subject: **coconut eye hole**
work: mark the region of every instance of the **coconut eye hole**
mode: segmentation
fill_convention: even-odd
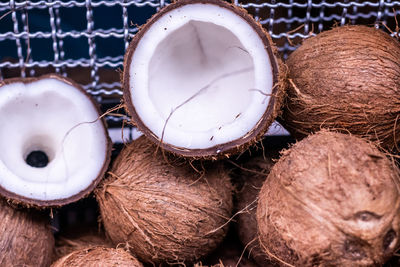
[[[38,168],[42,168],[47,166],[49,162],[49,159],[46,153],[40,150],[34,150],[29,153],[25,159],[26,163],[32,167]]]
[[[392,229],[390,229],[386,234],[383,240],[383,250],[386,252],[391,249],[393,249],[395,245],[397,240],[397,236],[396,232]]]
[[[355,219],[364,222],[369,222],[377,220],[379,220],[382,216],[379,215],[375,213],[368,211],[359,211],[361,212],[357,212],[354,216]]]
[[[346,240],[343,247],[344,253],[344,257],[353,260],[360,260],[366,257],[366,254],[362,247],[362,244],[361,244],[355,240]]]
[[[56,154],[54,142],[49,136],[39,134],[28,138],[23,148],[23,152],[22,156],[24,159],[26,164],[32,167],[37,168],[44,168],[55,158]]]
[[[376,225],[382,217],[382,216],[377,214],[373,212],[367,211],[360,211],[353,215],[353,219],[356,223],[358,228],[359,227],[361,229],[370,229],[376,226]]]

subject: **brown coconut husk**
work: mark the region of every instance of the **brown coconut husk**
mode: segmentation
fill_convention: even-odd
[[[46,215],[34,210],[18,209],[11,206],[4,200],[0,200],[0,266],[49,266],[51,262],[54,245],[54,239],[52,231],[50,227],[49,219]]]
[[[87,232],[82,232],[76,235],[72,235],[62,236],[56,237],[55,244],[55,248],[53,258],[53,262],[64,256],[69,254],[75,251],[94,246],[99,246],[109,248],[113,247],[110,241],[106,239],[105,233]]]
[[[237,197],[236,209],[239,213],[238,215],[236,228],[240,241],[246,249],[247,253],[245,253],[244,257],[250,257],[260,266],[273,266],[269,258],[261,248],[258,241],[258,233],[256,215],[258,196],[261,188],[275,162],[272,158],[272,154],[265,157],[261,156],[250,159],[250,161],[245,164],[243,169],[241,172],[241,179],[243,180],[244,184],[240,191],[238,192]],[[278,153],[273,153],[276,158]]]
[[[248,258],[245,254],[241,243],[233,228],[231,227],[225,239],[216,250],[205,258],[202,259],[193,266],[198,267],[203,267],[207,266],[218,267],[256,267],[257,265],[252,259]]]
[[[392,149],[396,147],[400,139],[400,125],[398,121],[400,116],[400,47],[398,41],[379,29],[363,26],[344,26],[323,32],[312,38],[305,40],[303,44],[290,55],[286,63],[289,69],[288,90],[288,96],[282,118],[282,124],[296,137],[301,138],[322,128],[334,129],[346,133],[350,132],[355,135],[379,142],[385,149]]]
[[[175,263],[180,262],[192,262],[205,255],[217,247],[226,234],[232,210],[232,186],[228,175],[221,165],[212,165],[201,174],[197,172],[188,164],[179,165],[175,162],[168,163],[160,151],[154,154],[155,146],[144,137],[141,137],[125,147],[114,162],[108,177],[95,192],[100,206],[101,216],[107,234],[115,245],[126,246],[142,261],[157,264],[161,262]]]
[[[116,266],[127,267],[142,267],[143,265],[134,257],[126,251],[120,248],[119,249],[100,247],[90,247],[75,251],[63,257],[51,265],[51,267],[68,267],[72,266],[77,267],[96,267],[100,266],[105,267],[112,267]]]
[[[139,32],[134,36],[124,56],[124,71],[121,82],[123,89],[123,94],[126,112],[132,117],[131,123],[137,127],[147,138],[163,149],[174,154],[192,159],[210,159],[214,160],[222,158],[227,158],[232,155],[241,153],[251,146],[260,141],[270,126],[281,113],[281,109],[285,95],[287,77],[287,67],[280,58],[276,47],[273,42],[271,37],[261,24],[250,15],[247,10],[231,3],[219,0],[180,0],[172,3],[159,11],[147,21],[147,23],[141,27]],[[132,102],[131,96],[130,79],[129,71],[132,59],[139,42],[143,36],[159,18],[174,9],[190,4],[197,4],[195,3],[210,4],[215,5],[229,10],[245,20],[254,30],[260,37],[269,56],[273,75],[273,84],[270,101],[267,109],[252,130],[242,137],[232,141],[209,148],[203,149],[189,149],[165,143],[162,139],[149,130],[138,114]]]
[[[399,171],[395,164],[391,161],[372,144],[353,136],[325,131],[322,131],[299,142],[286,151],[272,169],[260,192],[257,213],[257,217],[260,245],[272,260],[283,266],[379,266],[391,257],[399,246],[400,216],[400,190]]]
[[[212,256],[206,260],[194,264],[194,267],[209,267],[207,266],[216,267],[257,267],[257,265],[251,260],[242,255],[242,249],[239,242],[236,243],[224,242],[222,246],[214,252]]]

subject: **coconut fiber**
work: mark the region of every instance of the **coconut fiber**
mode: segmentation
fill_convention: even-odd
[[[400,216],[399,170],[391,161],[372,144],[353,136],[330,132],[322,131],[299,142],[285,152],[280,160],[275,164],[261,190],[258,203],[257,216],[260,243],[265,252],[274,260],[284,266],[351,266],[380,266],[393,255],[399,246]]]
[[[216,248],[223,239],[227,231],[228,222],[232,211],[232,186],[227,172],[218,164],[213,164],[203,172],[196,172],[189,164],[170,161],[162,155],[161,151],[156,152],[156,147],[145,138],[141,137],[123,149],[114,163],[108,178],[96,192],[106,233],[115,244],[124,244],[144,262],[156,263],[165,262],[173,263],[182,262],[192,262]]]
[[[397,40],[381,30],[372,27],[360,26],[345,26],[335,28],[308,39],[295,51],[291,54],[286,62],[289,70],[288,94],[282,122],[287,129],[297,137],[301,137],[324,128],[335,129],[345,133],[349,132],[355,135],[380,142],[383,147],[389,149],[395,148],[400,139],[400,125],[399,121],[400,113],[400,46]]]

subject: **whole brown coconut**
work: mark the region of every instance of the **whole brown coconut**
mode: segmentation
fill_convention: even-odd
[[[96,267],[100,266],[105,267],[142,267],[143,265],[134,257],[129,253],[122,249],[107,248],[101,247],[88,247],[90,248],[81,249],[73,252],[63,257],[51,265],[51,267],[68,267],[72,266],[77,267]]]
[[[0,200],[0,266],[49,266],[51,262],[54,245],[54,238],[50,226],[49,221],[44,214],[40,214],[38,211],[22,209],[16,209],[8,205],[5,200]]]
[[[81,233],[77,235],[65,236],[60,236],[56,238],[54,255],[53,256],[53,261],[55,261],[62,257],[75,251],[90,247],[96,246],[107,247],[112,247],[111,243],[107,240],[103,233],[85,232],[87,233]]]
[[[96,196],[99,202],[102,220],[107,234],[115,244],[126,244],[137,257],[144,262],[156,263],[165,262],[173,263],[180,262],[192,262],[214,250],[225,236],[232,209],[232,186],[228,175],[221,165],[215,165],[202,174],[198,173],[188,164],[178,166],[172,162],[167,162],[160,152],[155,153],[156,147],[142,137],[125,147],[118,156],[111,170],[108,178],[96,192]]]
[[[301,137],[324,128],[335,129],[345,133],[349,132],[358,136],[379,141],[384,148],[393,149],[400,139],[400,123],[397,122],[400,115],[400,47],[398,41],[379,29],[363,26],[344,26],[320,33],[315,37],[305,40],[303,44],[288,57],[287,64],[289,69],[288,94],[287,102],[282,116],[283,120],[282,124],[295,136]]]
[[[259,192],[271,169],[274,163],[271,157],[265,157],[259,157],[253,158],[246,164],[245,164],[241,174],[241,178],[245,183],[237,195],[237,199],[236,208],[239,213],[237,220],[237,232],[240,240],[244,246],[245,246],[249,256],[261,266],[271,266],[271,261],[268,260],[268,257],[260,247],[258,240],[256,213],[257,207],[257,201]]]
[[[372,144],[353,136],[325,131],[322,131],[299,142],[284,153],[282,157],[272,169],[260,192],[257,213],[260,245],[268,255],[282,265],[307,266],[379,266],[392,256],[399,246],[400,214],[399,171],[391,161]]]

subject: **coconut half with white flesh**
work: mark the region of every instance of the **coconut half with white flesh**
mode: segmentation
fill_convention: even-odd
[[[78,85],[69,79],[51,74],[39,78],[11,79],[0,82],[0,194],[9,199],[23,204],[42,207],[51,206],[59,206],[76,201],[90,193],[104,175],[110,160],[111,143],[103,120],[99,119],[100,111],[89,95]]]
[[[279,112],[282,96],[280,73],[279,64],[271,38],[255,20],[243,9],[220,0],[181,0],[169,5],[152,17],[133,38],[125,56],[123,80],[124,100],[133,122],[146,136],[166,150],[184,156],[198,158],[216,157],[239,152],[259,139],[264,134]]]

